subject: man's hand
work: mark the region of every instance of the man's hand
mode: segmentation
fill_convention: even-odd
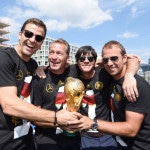
[[[68,122],[68,124],[65,129],[69,131],[75,131],[73,132],[84,130],[89,130],[91,127],[92,122],[93,124],[93,119],[90,118],[86,116],[83,115],[82,114],[78,120],[72,120]]]
[[[136,99],[138,96],[138,92],[136,84],[136,80],[133,75],[128,73],[129,74],[125,74],[124,79],[123,85],[122,86],[124,94],[124,95],[128,100],[132,102],[135,101],[136,101]]]
[[[45,79],[46,77],[44,70],[47,68],[45,66],[41,66],[39,67],[35,70],[34,76],[35,75],[36,75],[40,78],[41,78]]]
[[[124,92],[124,96],[130,101],[132,102],[135,101],[138,96],[138,92],[136,84],[136,78],[135,80],[134,76],[137,72],[139,68],[139,65],[141,60],[139,56],[132,54],[128,55],[127,56],[127,68],[126,72],[124,76],[124,81],[122,87]]]
[[[139,62],[140,64],[141,60],[140,56],[133,54],[127,54],[127,58],[129,59],[133,59],[136,58]]]
[[[81,116],[81,114],[77,112],[71,112],[65,109],[63,109],[57,112],[57,122],[58,126],[66,126],[70,123],[68,122],[74,121],[78,121]]]

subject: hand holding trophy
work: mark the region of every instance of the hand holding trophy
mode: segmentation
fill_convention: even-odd
[[[64,87],[64,92],[66,97],[67,109],[67,110],[71,112],[76,111],[78,111],[80,107],[81,103],[83,97],[85,92],[85,88],[83,82],[80,80],[76,78],[69,77],[68,76],[67,81]],[[70,131],[66,131],[67,135],[70,136],[74,136],[75,134],[74,132]]]

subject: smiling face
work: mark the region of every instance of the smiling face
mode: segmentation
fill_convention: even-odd
[[[33,36],[30,38],[26,37],[24,33],[24,31],[19,32],[19,43],[15,48],[18,54],[24,61],[28,61],[35,52],[39,49],[40,49],[41,46],[43,42],[43,40],[39,42],[36,41],[36,37],[34,36],[39,35],[41,35],[39,36],[45,37],[45,32],[43,27],[39,26],[36,25],[32,23],[28,23],[28,25],[27,23],[24,29],[25,30],[29,31],[33,33]]]
[[[52,43],[50,46],[49,55],[48,57],[50,68],[51,71],[56,74],[62,74],[64,72],[66,65],[67,62],[69,58],[69,55],[67,53],[67,48],[65,44],[64,43],[54,42],[56,43]]]
[[[102,52],[102,54],[104,66],[107,71],[110,75],[112,75],[115,80],[119,80],[122,76],[123,78],[126,68],[127,56],[126,54],[122,55],[121,54],[121,50],[119,46],[114,44],[115,45],[113,45],[110,47],[105,47]]]
[[[77,63],[78,63],[78,65],[81,71],[83,76],[85,77],[83,78],[91,78],[94,73],[95,69],[95,61],[93,55],[92,56],[91,52],[89,52],[85,54],[82,53]]]

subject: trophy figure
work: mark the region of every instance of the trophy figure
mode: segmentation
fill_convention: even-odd
[[[68,76],[67,81],[64,87],[64,91],[66,99],[67,109],[67,110],[71,112],[76,111],[78,111],[81,105],[81,102],[85,92],[85,88],[83,82],[80,80],[76,78],[69,77]],[[66,134],[69,136],[74,136],[77,134],[74,132],[70,131],[66,131]]]

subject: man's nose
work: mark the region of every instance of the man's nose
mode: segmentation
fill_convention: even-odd
[[[113,64],[113,60],[112,62],[109,58],[107,64],[108,65],[112,65]]]

